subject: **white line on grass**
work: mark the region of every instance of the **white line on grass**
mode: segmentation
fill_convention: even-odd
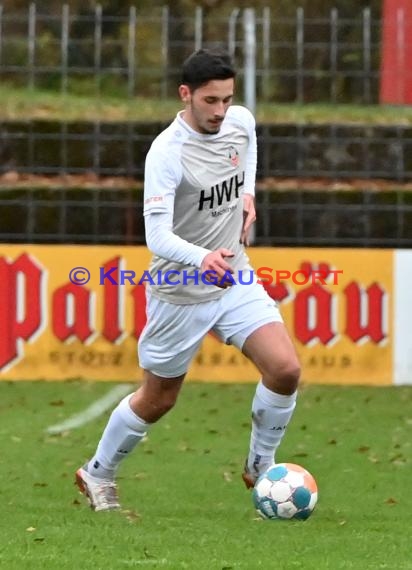
[[[69,418],[62,423],[51,426],[46,429],[46,432],[50,434],[58,434],[80,427],[103,414],[103,413],[109,409],[123,397],[132,390],[133,386],[132,384],[120,384],[112,389],[103,397],[96,401],[83,411]]]

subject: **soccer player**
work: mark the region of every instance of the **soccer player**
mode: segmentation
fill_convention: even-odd
[[[226,53],[201,49],[195,52],[184,62],[179,92],[184,108],[172,123],[154,141],[147,155],[145,167],[144,210],[147,247],[154,253],[150,269],[156,283],[147,287],[147,323],[139,340],[138,354],[143,373],[143,382],[136,392],[124,398],[113,411],[93,457],[76,474],[77,484],[95,511],[102,511],[120,507],[115,478],[119,464],[143,438],[150,427],[175,405],[190,363],[208,332],[212,331],[226,343],[236,346],[256,365],[261,375],[252,404],[252,426],[249,451],[242,476],[247,487],[252,487],[258,476],[275,461],[275,454],[294,411],[300,368],[297,356],[276,304],[267,294],[256,278],[250,279],[251,268],[245,251],[251,226],[255,220],[254,199],[257,149],[254,117],[244,106],[232,105],[236,72]],[[167,274],[167,278],[159,281],[158,276]]]

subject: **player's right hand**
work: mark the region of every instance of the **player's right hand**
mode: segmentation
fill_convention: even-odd
[[[206,255],[201,264],[201,270],[202,274],[205,274],[204,279],[210,282],[221,288],[226,288],[232,285],[234,281],[228,280],[222,280],[227,273],[233,274],[234,272],[233,268],[225,261],[225,258],[235,257],[232,251],[225,248],[220,248]],[[213,271],[212,276],[204,273],[209,271]]]

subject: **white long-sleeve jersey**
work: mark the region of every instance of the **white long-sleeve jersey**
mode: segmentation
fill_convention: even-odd
[[[210,252],[222,247],[232,250],[235,256],[226,260],[236,272],[249,267],[249,261],[243,246],[239,243],[243,221],[243,193],[254,194],[257,156],[255,122],[253,115],[244,107],[232,105],[228,110],[219,132],[215,134],[201,134],[193,130],[181,117],[180,112],[173,123],[155,139],[146,157],[144,192],[144,210],[147,245],[154,254],[149,270],[152,278],[150,289],[154,296],[175,304],[188,304],[209,301],[223,295],[226,291],[213,285],[203,283],[199,268],[204,257]],[[177,273],[168,274],[170,281],[181,283],[172,285],[165,283],[164,275],[171,270]],[[197,273],[199,279],[189,279]]]

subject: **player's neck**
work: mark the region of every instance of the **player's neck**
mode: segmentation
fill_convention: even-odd
[[[193,116],[190,111],[191,110],[185,109],[179,113],[181,118],[191,129],[200,134],[204,134],[195,121]]]

